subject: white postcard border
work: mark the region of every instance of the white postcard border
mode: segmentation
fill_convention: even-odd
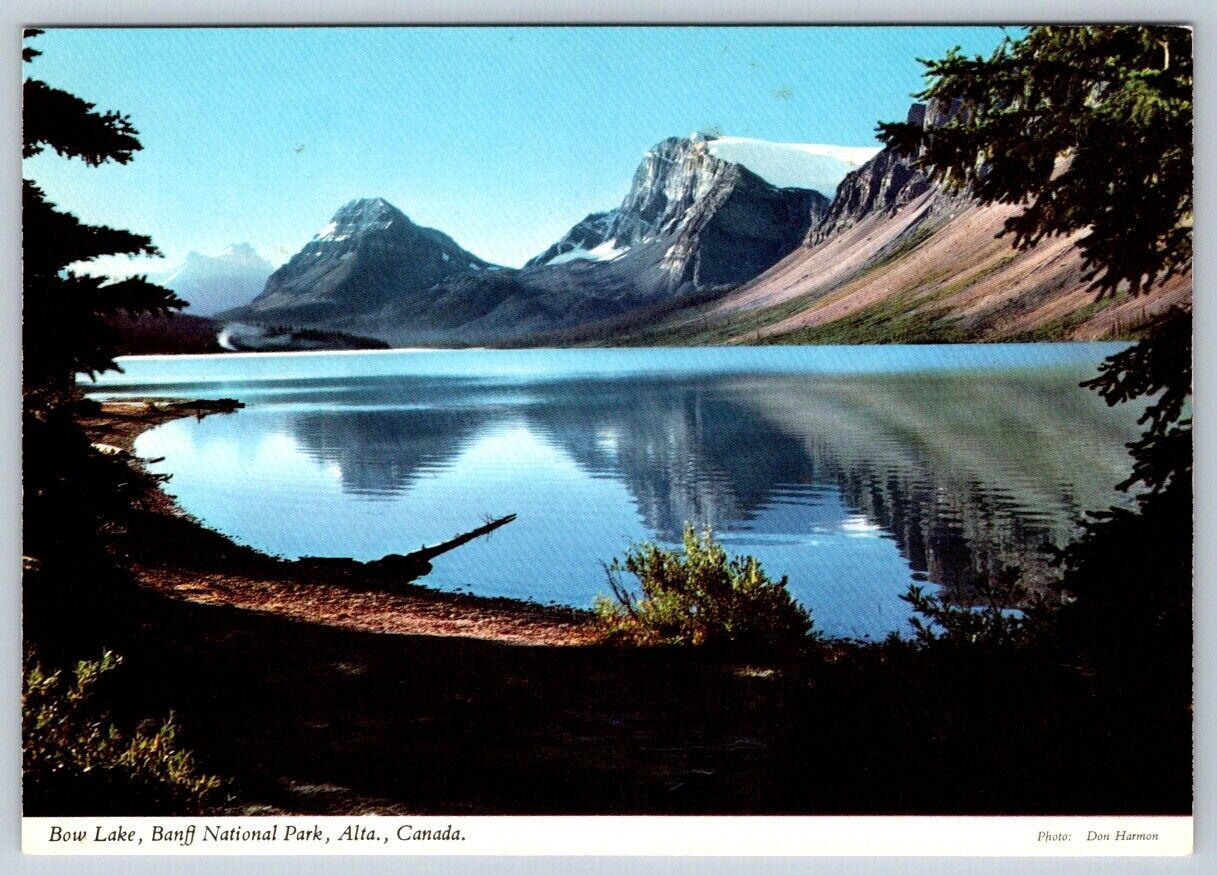
[[[1017,5],[999,0],[946,0],[917,11],[898,0],[867,0],[862,5],[832,6],[787,0],[770,0],[746,12],[715,0],[670,0],[662,7],[633,0],[607,7],[552,0],[532,0],[504,5],[501,0],[424,0],[396,9],[380,0],[357,0],[340,4],[330,0],[304,0],[295,6],[251,0],[178,0],[172,5],[155,0],[130,0],[120,6],[101,0],[16,0],[0,14],[12,35],[20,24],[51,21],[102,24],[260,23],[267,24],[415,21],[593,21],[605,23],[667,19],[689,22],[723,20],[829,22],[833,20],[918,23],[940,20],[961,23],[998,19],[1017,8],[1020,20],[1170,19],[1214,26],[1214,9],[1201,0],[1109,0],[1089,6],[1076,2],[1029,0]],[[29,840],[43,820],[61,823],[72,818],[20,818],[19,730],[16,720],[7,720],[0,731],[8,756],[0,758],[0,771],[5,789],[0,795],[0,810],[4,813],[0,855],[5,871],[86,872],[164,872],[163,865],[152,859],[90,864],[88,859],[23,858],[17,847],[19,835],[28,853],[40,854]],[[1200,822],[1199,853],[1189,861],[1157,860],[1172,871],[1201,871],[1212,864],[1212,832],[1212,788],[1217,786],[1217,757],[1212,757],[1213,710],[1199,707],[1196,729],[1196,812]],[[1217,613],[1203,582],[1211,581],[1217,562],[1217,540],[1197,543],[1197,634],[1196,675],[1198,704],[1213,702],[1212,661]],[[862,856],[894,856],[901,852],[881,848],[903,823],[957,824],[964,831],[1023,820],[1047,824],[1067,821],[1106,822],[1109,818],[801,818],[802,829],[812,829],[812,823],[857,821],[880,835]],[[817,872],[896,872],[1025,871],[1020,860],[990,860],[982,867],[957,859],[901,866],[895,859],[877,863],[839,861],[814,864]],[[4,296],[0,304],[3,321],[0,346],[8,374],[0,393],[9,410],[16,411],[20,342],[20,294]],[[1202,75],[1196,95],[1204,110],[1197,129],[1197,193],[1202,214],[1217,201],[1217,187],[1209,179],[1213,154],[1207,150],[1214,126],[1209,118],[1213,104],[1210,86]],[[19,461],[17,452],[8,452],[0,463],[9,500],[0,515],[6,556],[19,556]],[[1214,444],[1206,428],[1197,435],[1197,532],[1213,521],[1217,478],[1209,461]],[[19,207],[15,169],[10,175],[10,196],[0,211],[6,232],[4,273],[11,288],[19,288],[20,270]],[[4,65],[10,87],[3,93],[4,112],[13,123],[1,137],[14,168],[18,160],[20,63],[14,51]],[[11,665],[4,675],[8,714],[15,714],[19,695],[20,627],[14,620],[0,635]],[[1214,372],[1217,344],[1197,346],[1198,400],[1202,405],[1214,395],[1203,375]],[[1025,856],[1006,835],[1001,843],[970,854],[951,843],[927,856]],[[306,861],[262,859],[256,870],[298,874],[324,871]],[[20,614],[20,593],[17,563],[12,557],[2,602],[13,618]],[[1217,258],[1202,245],[1196,255],[1198,288],[1209,284]],[[1153,861],[1107,858],[1104,872],[1146,872]],[[1034,871],[1093,872],[1088,864],[1038,860]],[[1212,338],[1217,327],[1212,308],[1198,309],[1196,327],[1198,337]],[[487,871],[560,871],[537,861],[493,866],[486,860]],[[3,418],[3,443],[10,448],[19,446],[19,422],[15,415]],[[589,829],[598,824],[631,826],[644,818],[582,818]],[[193,859],[174,864],[176,872],[202,872],[206,861],[196,852]],[[1133,818],[1118,818],[1121,822],[1179,821],[1187,824],[1188,846],[1192,841],[1192,818]],[[401,871],[391,860],[365,862],[358,871]],[[1209,67],[1202,59],[1211,29],[1201,26],[1197,35],[1198,66]],[[675,871],[658,859],[649,868],[642,859],[631,864],[639,872]],[[612,856],[628,853],[670,857],[679,851],[628,851],[624,840]],[[806,871],[774,867],[775,859],[749,867],[757,872]],[[451,860],[432,859],[427,871],[456,871]],[[748,855],[751,841],[745,839],[726,853],[733,857]],[[696,864],[706,872],[731,871],[708,860]],[[470,853],[447,847],[427,852],[450,857]],[[1082,856],[1057,847],[1044,856]],[[52,854],[95,854],[99,852],[56,849]],[[242,823],[271,823],[268,818],[235,818]],[[531,857],[550,852],[538,845],[526,851]],[[610,871],[573,864],[569,871]],[[751,826],[767,818],[739,818]],[[224,854],[253,854],[253,849],[233,850]],[[477,822],[483,818],[458,818],[453,823]],[[248,861],[243,871],[254,871],[256,861]],[[537,823],[555,823],[556,819],[536,818]],[[1131,857],[1130,848],[1112,853]],[[224,818],[198,818],[212,823]],[[101,819],[80,819],[97,825]],[[307,818],[327,823],[331,818]],[[155,854],[173,853],[159,848]],[[950,841],[963,840],[958,833]]]
[[[1185,856],[1193,850],[1193,821],[1190,816],[948,817],[618,817],[416,816],[345,816],[89,818],[26,817],[22,824],[24,853],[44,855],[347,855],[456,856],[500,855],[615,856],[973,856]]]

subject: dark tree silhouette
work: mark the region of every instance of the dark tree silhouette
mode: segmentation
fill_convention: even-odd
[[[1031,28],[1019,39],[1006,39],[989,58],[966,58],[954,50],[941,60],[924,61],[930,84],[919,96],[954,112],[943,125],[880,124],[880,138],[946,185],[967,187],[979,201],[1023,206],[1004,226],[1017,248],[1030,248],[1046,237],[1083,231],[1079,245],[1096,295],[1141,294],[1174,275],[1190,272],[1192,253],[1192,36],[1188,28],[1159,26],[1048,26]],[[1058,614],[1061,647],[1110,687],[1146,697],[1136,705],[1166,733],[1169,724],[1186,739],[1190,701],[1192,561],[1192,436],[1189,400],[1192,380],[1190,308],[1175,308],[1155,321],[1144,340],[1103,362],[1099,376],[1083,384],[1099,392],[1109,404],[1146,400],[1142,438],[1130,445],[1133,472],[1118,488],[1136,492],[1136,508],[1114,507],[1085,520],[1081,537],[1061,554],[1067,605]]]
[[[75,376],[115,368],[116,336],[105,322],[107,316],[169,313],[183,304],[172,292],[136,277],[116,282],[79,273],[73,266],[105,255],[158,253],[148,237],[119,229],[85,224],[69,213],[57,210],[32,180],[23,181],[23,464],[27,634],[39,625],[39,616],[70,610],[84,622],[103,623],[98,605],[114,594],[111,584],[124,579],[114,540],[144,484],[123,461],[95,450],[73,418],[80,404]],[[48,150],[94,167],[109,162],[126,164],[141,147],[129,118],[114,112],[98,112],[92,104],[31,77],[24,84],[23,151],[26,158]],[[31,63],[40,53],[27,46],[22,57]],[[40,31],[28,30],[27,39]]]
[[[1099,294],[1112,294],[1122,287],[1140,293],[1192,265],[1193,142],[1191,31],[1182,27],[1110,26],[1034,27],[1020,40],[1005,39],[989,58],[966,58],[954,50],[941,60],[922,61],[931,84],[918,97],[962,107],[946,125],[925,127],[904,123],[881,123],[880,138],[899,151],[916,156],[917,165],[951,186],[967,186],[981,202],[1025,206],[1005,223],[1016,247],[1029,249],[1045,237],[1086,231],[1078,245]]]
[[[23,183],[24,388],[27,412],[46,412],[69,400],[77,372],[94,373],[114,367],[115,335],[106,325],[104,317],[119,314],[166,313],[184,304],[170,290],[151,284],[142,275],[118,282],[75,272],[73,265],[107,255],[158,255],[148,237],[123,230],[84,224],[73,215],[55,209],[35,183],[27,178]],[[47,149],[95,167],[108,162],[126,164],[141,147],[129,118],[116,112],[97,112],[94,105],[32,77],[24,82],[23,125],[23,155],[28,158]],[[28,63],[40,53],[26,47],[25,58]]]

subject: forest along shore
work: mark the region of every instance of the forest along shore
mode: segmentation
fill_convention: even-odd
[[[491,641],[527,644],[566,645],[586,643],[596,638],[587,612],[514,600],[447,593],[412,583],[393,584],[382,576],[360,573],[359,568],[279,559],[239,545],[189,516],[161,489],[145,498],[154,525],[163,537],[134,539],[134,568],[140,584],[164,594],[198,603],[220,603],[353,630],[400,634],[461,635]],[[135,439],[144,431],[170,421],[191,416],[222,415],[234,409],[214,402],[174,402],[155,400],[103,401],[97,411],[81,419],[93,444],[104,452],[129,454],[131,465],[143,466],[134,453]],[[408,531],[402,531],[403,544],[411,541]]]

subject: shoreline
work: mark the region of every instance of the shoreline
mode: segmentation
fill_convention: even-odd
[[[1161,684],[1137,687],[1137,695],[1111,697],[1095,674],[1032,651],[1025,660],[995,651],[831,641],[794,663],[742,660],[703,647],[599,647],[587,614],[363,580],[348,569],[311,569],[248,549],[188,518],[161,489],[151,489],[125,537],[141,595],[123,604],[129,620],[117,643],[126,663],[116,714],[132,722],[172,712],[180,718],[181,741],[207,772],[229,780],[226,798],[209,804],[208,814],[271,815],[913,815],[1187,813],[1190,809],[1190,719]],[[90,438],[123,453],[146,428],[195,413],[187,404],[119,401],[81,418]],[[1152,779],[1130,795],[1126,776],[1109,765],[1136,756]]]
[[[146,498],[147,521],[158,537],[133,539],[132,562],[140,586],[170,597],[198,604],[225,605],[348,630],[403,635],[457,636],[509,644],[557,646],[592,644],[598,640],[589,612],[571,607],[548,606],[520,600],[444,592],[417,582],[392,585],[354,568],[326,568],[299,560],[284,560],[239,544],[187,514],[159,485]],[[95,446],[103,452],[126,455],[129,465],[144,467],[134,452],[135,441],[144,431],[171,421],[192,416],[222,415],[226,412],[195,403],[124,399],[99,402],[97,413],[80,416],[81,425]]]
[[[483,352],[523,352],[641,350],[657,348],[683,350],[771,349],[777,347],[836,348],[866,347],[911,348],[936,346],[955,347],[1004,347],[1096,345],[1128,346],[1136,342],[1136,338],[1094,339],[1059,339],[997,340],[976,340],[934,343],[774,343],[668,344],[646,343],[601,345],[562,344],[521,346],[489,345],[442,347],[411,346],[368,349],[264,350],[250,350],[201,352],[123,354],[117,357],[117,361],[136,360],[164,360],[224,358],[374,355]]]
[[[167,494],[155,486],[139,501],[123,542],[138,596],[126,602],[127,626],[115,645],[126,663],[115,717],[133,722],[172,713],[180,722],[180,741],[206,772],[225,779],[224,798],[207,802],[207,815],[598,815],[787,813],[804,805],[789,798],[782,764],[790,746],[781,716],[788,687],[773,669],[735,662],[703,648],[623,647],[602,643],[587,612],[367,580],[348,569],[306,567],[247,548],[189,518]],[[138,435],[155,425],[198,413],[212,415],[203,404],[129,401],[109,402],[79,417],[91,440],[128,455]]]

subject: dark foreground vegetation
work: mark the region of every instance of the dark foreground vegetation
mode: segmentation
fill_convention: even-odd
[[[1148,397],[1143,438],[1130,447],[1136,506],[1095,515],[1061,556],[1062,588],[1039,601],[1018,590],[1017,574],[991,582],[993,605],[966,604],[914,589],[908,595],[921,624],[911,637],[870,644],[820,639],[782,586],[745,558],[735,562],[695,535],[683,556],[640,547],[619,567],[638,581],[615,580],[617,603],[602,612],[618,642],[591,643],[595,619],[522,606],[495,608],[513,624],[566,624],[566,646],[399,630],[289,611],[323,590],[400,612],[417,603],[448,620],[487,609],[482,601],[385,588],[340,568],[324,574],[255,554],[174,513],[152,477],[132,465],[96,407],[80,400],[74,375],[112,368],[117,345],[106,316],[166,315],[182,302],[140,278],[114,283],[74,274],[68,266],[104,254],[154,252],[147,237],[78,222],[27,181],[24,188],[25,812],[30,815],[237,812],[996,814],[1185,813],[1191,810],[1191,326],[1186,310],[1153,321],[1141,342],[1109,360],[1091,384],[1110,404]],[[883,134],[941,177],[970,185],[980,199],[1030,204],[1008,228],[1019,246],[1084,228],[1098,294],[1136,294],[1191,263],[1191,56],[1188,30],[1144,27],[1045,27],[981,60],[952,56],[931,64],[928,97],[965,103],[956,121],[930,132],[885,125]],[[140,146],[130,121],[31,78],[25,85],[25,154],[48,148],[91,165],[128,161]],[[263,594],[255,610],[232,606],[249,590]],[[1062,153],[1073,160],[1067,173],[1053,171]]]
[[[122,762],[105,777],[27,769],[27,814],[230,812],[234,813],[821,814],[1183,813],[1190,810],[1190,715],[1186,689],[1166,683],[1161,661],[1132,675],[1104,672],[1082,662],[1057,613],[977,612],[940,604],[923,605],[924,636],[872,644],[818,639],[779,598],[743,599],[717,616],[716,629],[766,630],[766,635],[697,634],[699,644],[509,643],[467,635],[389,634],[298,619],[269,607],[260,611],[191,600],[197,582],[218,576],[286,580],[297,594],[335,582],[234,545],[181,517],[150,508],[129,520],[131,559],[142,576],[154,570],[186,584],[174,593],[135,587],[119,601],[123,621],[92,637],[31,628],[48,660],[69,665],[69,651],[117,650],[125,659],[93,687],[106,718],[124,734],[152,733],[171,712],[176,732],[169,755],[190,751],[189,768],[169,782],[148,782],[168,769],[128,770]],[[354,601],[360,589],[385,584],[357,576],[336,581]],[[596,619],[573,613],[564,621],[578,633],[599,629]],[[27,734],[27,765],[37,761],[38,732]],[[671,636],[678,611],[669,610],[657,630]],[[450,602],[455,612],[468,612],[474,599]]]

